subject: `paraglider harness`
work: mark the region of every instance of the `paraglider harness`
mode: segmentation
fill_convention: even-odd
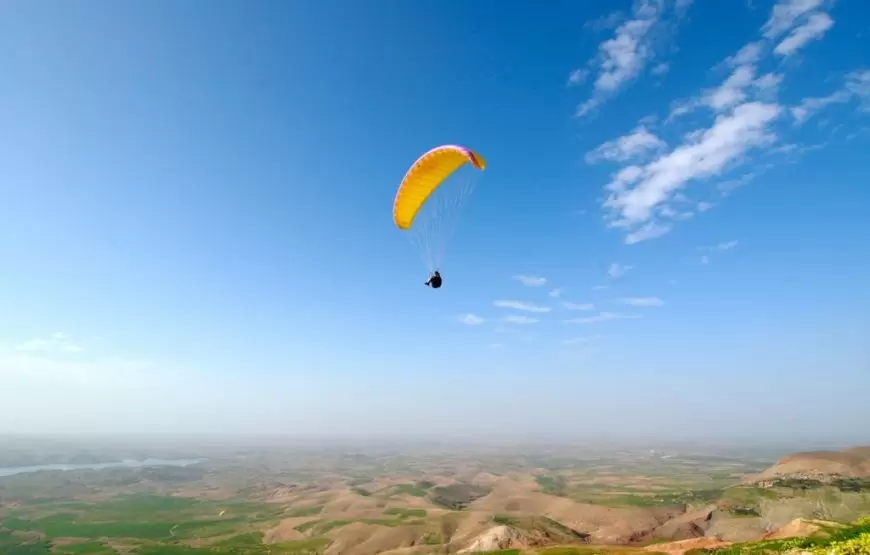
[[[433,288],[440,288],[442,284],[442,278],[438,270],[433,272],[433,273],[425,283],[425,285],[429,286]]]

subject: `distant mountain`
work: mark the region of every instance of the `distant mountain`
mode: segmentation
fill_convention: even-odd
[[[859,446],[840,451],[814,451],[793,453],[781,458],[771,467],[757,475],[750,478],[746,481],[763,486],[780,485],[785,481],[798,481],[803,480],[828,484],[845,479],[870,479],[870,446]]]

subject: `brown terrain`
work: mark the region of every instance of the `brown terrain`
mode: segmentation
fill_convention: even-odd
[[[870,478],[870,446],[864,446],[847,449],[843,451],[822,451],[794,453],[779,459],[773,466],[756,476],[751,477],[748,481],[765,485],[782,478],[812,479],[827,482],[838,477],[849,478]]]
[[[737,541],[805,536],[820,532],[820,523],[836,515],[824,513],[825,499],[808,493],[789,495],[777,481],[812,477],[826,484],[839,477],[854,478],[869,476],[870,448],[862,447],[839,452],[797,453],[783,457],[765,471],[736,476],[731,485],[723,487],[721,495],[708,501],[685,499],[672,503],[652,503],[657,493],[674,489],[655,476],[618,473],[614,469],[566,478],[563,493],[545,492],[534,470],[499,473],[484,470],[424,476],[432,487],[424,495],[392,492],[408,478],[381,479],[362,485],[370,495],[363,497],[351,488],[333,489],[319,499],[299,498],[323,503],[323,512],[316,517],[286,519],[266,533],[265,542],[277,542],[300,538],[299,525],[311,521],[346,520],[351,522],[324,533],[332,542],[326,554],[431,553],[430,543],[450,552],[466,553],[507,549],[533,550],[544,546],[593,544],[607,550],[619,546],[676,555],[701,547],[721,547]],[[388,508],[425,510],[426,518],[410,518],[401,527],[375,522]],[[849,517],[870,514],[870,503],[860,507],[842,491],[832,512],[847,512]],[[603,497],[585,502],[570,492],[603,487]],[[607,497],[644,492],[622,503],[608,502]],[[316,527],[300,537],[316,537]]]
[[[661,553],[680,555],[691,549],[721,547],[734,542],[816,535],[832,521],[848,521],[870,513],[870,446],[844,450],[796,453],[779,458],[773,465],[741,456],[641,452],[567,453],[533,457],[513,451],[459,455],[426,451],[412,455],[319,453],[303,456],[279,453],[209,460],[197,474],[171,480],[103,478],[99,485],[77,483],[63,475],[56,482],[73,493],[76,500],[88,503],[106,502],[120,491],[113,483],[124,483],[123,492],[142,491],[205,503],[209,517],[239,522],[235,529],[222,529],[172,541],[205,550],[242,533],[261,534],[259,541],[275,553],[294,553],[288,545],[306,545],[305,552],[339,555],[462,553],[511,549],[534,552],[552,546],[585,546],[615,553]],[[17,518],[27,518],[28,497],[15,495],[15,480],[0,481],[0,510],[15,510]],[[40,518],[52,513],[36,500],[31,518]],[[248,517],[243,510],[278,516]],[[121,549],[132,544],[112,540]]]

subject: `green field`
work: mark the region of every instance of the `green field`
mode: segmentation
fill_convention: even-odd
[[[258,530],[238,533],[242,530],[273,525],[285,514],[281,507],[245,502],[222,503],[148,494],[123,495],[100,503],[45,502],[7,511],[0,530],[0,552],[4,555],[25,555],[33,553],[60,553],[72,555],[109,555],[117,552],[112,546],[124,546],[136,553],[146,554],[266,553],[270,548],[272,553],[318,553],[331,542],[326,538],[313,537],[301,542],[290,542],[268,546],[262,543],[263,533]],[[289,510],[290,515],[309,516],[318,514],[323,507],[309,507]],[[192,547],[184,542],[192,540],[216,539],[206,547]]]

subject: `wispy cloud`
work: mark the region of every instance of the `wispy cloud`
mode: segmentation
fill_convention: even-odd
[[[754,64],[760,60],[764,52],[765,46],[764,41],[757,41],[748,43],[744,46],[733,56],[726,58],[725,64],[732,67],[744,66]]]
[[[482,325],[485,321],[483,318],[471,313],[469,313],[458,316],[458,320],[462,323],[468,325]]]
[[[647,223],[628,233],[625,237],[624,242],[629,245],[663,236],[669,232],[672,228],[671,224],[652,221]]]
[[[635,242],[661,236],[670,230],[669,224],[653,220],[656,216],[654,210],[660,205],[669,201],[676,192],[692,180],[716,176],[730,164],[755,147],[769,144],[776,138],[768,127],[779,114],[779,105],[750,102],[736,107],[731,114],[719,116],[711,128],[700,131],[669,153],[643,166],[630,166],[630,172],[622,171],[605,187],[610,194],[604,202],[612,226],[628,230],[627,242]]]
[[[81,353],[85,351],[85,348],[69,339],[64,333],[57,332],[48,337],[28,340],[14,347],[15,351],[26,352],[59,353]]]
[[[790,56],[812,40],[821,38],[834,24],[833,19],[826,13],[820,10],[827,0],[780,0],[773,8],[769,18],[762,28],[763,36],[770,40],[774,40],[784,34],[788,34],[774,49],[775,53],[782,56]]]
[[[645,307],[660,306],[664,304],[663,300],[657,297],[626,297],[619,300],[624,304],[635,306],[641,306]]]
[[[628,271],[632,269],[632,266],[628,265],[623,265],[619,263],[613,262],[609,267],[607,273],[608,277],[613,279],[617,279],[623,277]],[[603,288],[607,286],[605,286],[598,286]]]
[[[589,70],[582,68],[573,70],[569,75],[568,82],[569,85],[577,85],[581,84],[586,81],[589,75]]]
[[[601,312],[595,316],[576,318],[565,320],[565,323],[572,324],[589,324],[614,320],[631,319],[637,319],[641,317],[640,315],[609,312]]]
[[[846,88],[849,92],[860,100],[860,109],[866,112],[870,112],[870,70],[861,70],[852,72],[847,77]]]
[[[44,382],[64,386],[78,386],[90,388],[105,386],[114,387],[138,387],[171,381],[179,373],[178,368],[167,372],[167,367],[160,367],[150,362],[129,357],[111,356],[97,349],[88,349],[73,341],[65,333],[57,332],[46,337],[29,340],[15,345],[0,345],[0,383],[8,384],[13,382],[38,384]]]
[[[670,66],[667,62],[663,62],[656,64],[651,71],[652,75],[658,75],[658,76],[666,74],[670,70]]]
[[[591,164],[603,161],[625,162],[631,160],[640,160],[665,148],[667,144],[651,132],[643,125],[639,125],[629,134],[604,143],[586,154],[585,160]]]
[[[857,98],[863,111],[870,111],[870,70],[852,71],[847,74],[842,88],[824,97],[808,97],[802,100],[799,105],[791,108],[792,115],[798,124],[803,123],[816,113],[831,105],[849,102]]]
[[[826,13],[822,12],[812,13],[804,24],[796,28],[783,40],[775,47],[774,52],[781,56],[791,56],[812,40],[819,40],[834,24],[834,20]]]
[[[824,97],[810,97],[803,99],[799,105],[790,109],[793,116],[798,124],[804,123],[808,119],[815,113],[832,104],[843,103],[848,102],[852,96],[845,90],[838,90]]]
[[[564,302],[563,305],[567,310],[583,311],[594,310],[594,305],[590,303],[580,303]]]
[[[598,48],[598,54],[589,64],[596,65],[597,77],[595,81],[592,96],[577,108],[577,116],[584,116],[593,111],[607,99],[637,77],[654,56],[655,27],[660,23],[663,6],[661,2],[649,0],[636,0],[632,10],[631,18],[618,26],[613,37],[601,43]]]
[[[539,319],[523,315],[510,315],[503,318],[504,322],[512,324],[530,324],[539,323]]]
[[[717,245],[699,247],[699,250],[714,251],[720,252],[730,250],[738,246],[739,242],[738,240],[732,240],[715,244]]]
[[[564,288],[555,288],[549,292],[549,296],[555,298],[560,298],[564,291]]]
[[[825,8],[832,3],[826,0],[779,0],[760,31],[761,37],[746,44],[715,67],[728,69],[728,75],[716,86],[701,89],[696,96],[673,102],[665,125],[682,115],[704,108],[715,118],[712,123],[685,134],[682,141],[669,149],[640,124],[632,134],[606,142],[587,155],[587,162],[605,160],[622,163],[623,167],[614,172],[605,188],[605,197],[602,203],[608,225],[623,232],[625,244],[633,244],[664,236],[680,221],[711,209],[713,202],[699,203],[692,209],[678,208],[674,205],[681,190],[696,182],[724,177],[740,166],[753,160],[753,154],[776,148],[779,137],[773,128],[784,111],[777,98],[784,75],[780,73],[767,73],[759,75],[757,65],[769,56],[788,57],[821,37],[835,24]],[[859,97],[864,99],[863,107],[870,111],[870,72],[851,72],[842,89],[826,97],[809,98],[789,110],[797,122],[801,122],[828,105]],[[717,189],[724,196],[763,171],[757,168],[718,184]],[[643,159],[654,154],[651,160]]]
[[[492,305],[500,308],[504,308],[536,313],[546,313],[551,311],[551,307],[542,306],[515,300],[495,300]]]
[[[513,277],[522,284],[526,286],[533,287],[537,287],[545,285],[547,283],[547,279],[545,277],[535,276],[521,275],[517,275]]]
[[[769,39],[773,39],[793,28],[801,18],[803,16],[822,6],[825,0],[780,0],[772,9],[770,17],[762,27],[762,31],[765,37]]]
[[[568,344],[587,344],[598,340],[602,338],[602,335],[598,334],[590,336],[585,336],[570,338],[563,340],[563,343]]]
[[[701,264],[705,265],[709,263],[709,257],[705,255],[701,257],[700,262]]]
[[[606,285],[596,285],[598,286],[593,286],[591,289],[594,291],[601,291],[606,289],[610,286]]]

